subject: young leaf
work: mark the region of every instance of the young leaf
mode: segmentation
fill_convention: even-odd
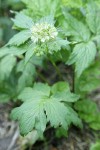
[[[21,12],[22,13],[17,13],[16,11],[15,15],[16,13],[15,19],[12,19],[14,23],[14,26],[22,29],[27,29],[31,28],[34,23],[33,22],[32,18],[31,18],[27,16]]]
[[[75,72],[76,71],[78,78],[82,73],[92,62],[95,58],[96,54],[96,47],[94,43],[90,41],[87,43],[82,43],[78,44],[75,46],[73,51],[67,63],[69,65],[73,64],[74,62],[76,66]]]
[[[14,45],[19,46],[27,41],[30,37],[31,36],[29,30],[24,30],[20,32],[13,36],[7,44],[8,45]]]

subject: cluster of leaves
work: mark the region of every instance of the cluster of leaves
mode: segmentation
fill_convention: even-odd
[[[81,121],[73,107],[73,103],[75,103],[75,108],[78,112],[80,117],[86,121],[93,129],[100,129],[100,125],[96,121],[97,117],[100,123],[100,116],[98,111],[94,103],[88,100],[77,101],[81,98],[83,99],[88,93],[95,89],[99,87],[99,80],[100,74],[99,67],[100,67],[99,63],[100,37],[100,9],[99,4],[97,7],[97,1],[95,2],[92,1],[88,3],[83,2],[79,0],[75,3],[74,1],[60,0],[22,0],[26,5],[27,8],[19,12],[14,12],[15,16],[12,20],[14,24],[13,28],[19,32],[13,36],[6,45],[6,46],[0,49],[0,101],[6,102],[10,99],[16,100],[20,100],[24,103],[19,107],[14,109],[11,115],[13,119],[19,121],[21,134],[26,135],[35,128],[41,136],[45,130],[47,125],[49,124],[53,127],[60,129],[64,131],[69,127],[71,123],[77,126],[82,127]],[[51,86],[46,84],[38,83],[34,83],[38,73],[36,67],[38,66],[44,70],[43,64],[44,60],[49,60],[53,63],[59,75],[59,69],[57,69],[56,62],[64,62],[66,66],[71,66],[75,67],[75,92],[78,94],[71,93],[69,86],[66,82],[58,82]],[[51,24],[57,29],[58,33],[57,38],[42,42],[41,41],[36,43],[32,40],[32,34],[31,29],[37,24],[46,23]],[[36,49],[39,53],[42,51],[42,56],[37,57],[34,52]],[[86,109],[89,105],[91,109]],[[77,17],[76,19],[77,14],[81,14]]]
[[[85,99],[87,100],[82,100],[75,103],[75,109],[77,110],[80,117],[81,118],[87,123],[88,123],[91,128],[95,130],[99,130],[100,128],[100,113],[98,108],[96,104],[96,103],[91,100]]]
[[[99,15],[100,9],[97,10],[97,7],[95,3],[91,3],[87,5],[86,10],[86,19],[85,24],[82,22],[78,20],[72,16],[68,13],[67,9],[64,9],[63,13],[65,17],[65,19],[67,23],[66,30],[65,30],[67,35],[70,36],[72,42],[74,46],[73,51],[70,56],[69,60],[66,63],[70,65],[75,64],[75,68],[77,76],[79,77],[82,73],[91,63],[95,58],[96,56],[97,50],[96,45],[97,43],[98,50],[99,48],[99,44],[98,42],[100,33],[99,25],[100,19]],[[94,9],[94,11],[90,11],[92,10],[93,7]],[[65,22],[63,24],[65,27]],[[95,43],[96,41],[96,44]]]

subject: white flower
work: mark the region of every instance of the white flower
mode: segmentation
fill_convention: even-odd
[[[44,22],[42,23],[38,23],[34,25],[31,29],[31,38],[34,43],[42,42],[43,43],[52,39],[55,39],[57,37],[58,33],[56,28],[52,25],[47,23],[48,22]]]

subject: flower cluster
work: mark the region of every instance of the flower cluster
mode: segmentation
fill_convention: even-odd
[[[43,43],[56,38],[58,34],[57,30],[53,25],[46,23],[48,22],[44,22],[42,23],[38,23],[31,28],[31,38],[34,43],[39,43],[39,42]]]

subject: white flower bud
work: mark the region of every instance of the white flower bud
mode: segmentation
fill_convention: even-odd
[[[31,38],[34,43],[42,42],[43,43],[52,39],[55,39],[57,37],[58,33],[56,28],[52,25],[47,23],[48,22],[44,22],[42,23],[38,23],[31,28],[31,36],[32,34]]]

